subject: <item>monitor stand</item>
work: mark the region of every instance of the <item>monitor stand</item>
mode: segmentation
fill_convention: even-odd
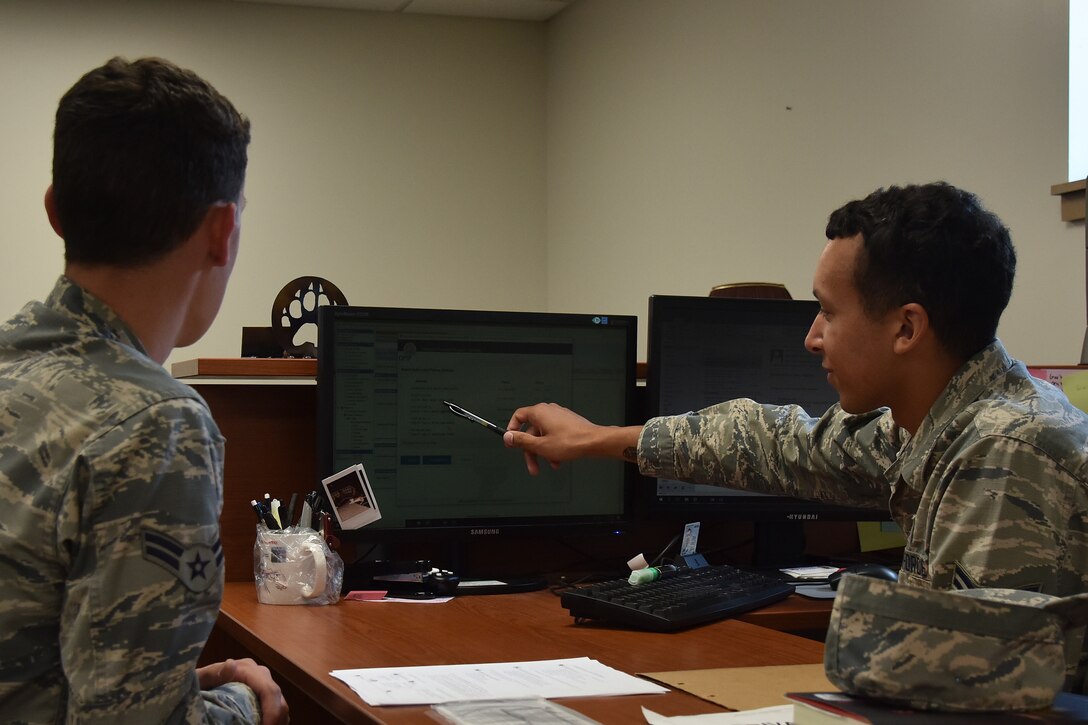
[[[548,587],[548,582],[545,577],[533,575],[500,576],[490,577],[486,567],[478,568],[470,565],[469,560],[471,556],[467,545],[461,542],[444,548],[444,556],[451,561],[452,568],[458,573],[473,571],[473,576],[462,575],[456,591],[457,596],[469,595],[502,594],[536,591]]]
[[[546,588],[549,582],[543,577],[503,577],[494,579],[462,579],[456,591],[456,596],[472,595],[516,593],[534,591]]]
[[[804,523],[800,521],[760,521],[754,523],[754,539],[753,566],[760,569],[777,569],[802,565],[805,560],[805,542]]]
[[[343,589],[344,593],[354,589],[382,589],[384,583],[374,580],[375,574],[387,576],[391,573],[425,573],[433,567],[442,571],[441,582],[428,580],[433,586],[422,584],[417,588],[421,591],[443,589],[450,586],[455,576],[459,581],[454,592],[457,596],[526,592],[547,588],[548,582],[544,576],[528,575],[487,577],[487,571],[475,570],[472,576],[464,576],[463,572],[470,571],[468,550],[463,542],[434,542],[422,548],[414,547],[404,551],[394,544],[384,542],[369,550],[366,561],[358,560],[345,565]],[[400,588],[411,588],[409,584]]]

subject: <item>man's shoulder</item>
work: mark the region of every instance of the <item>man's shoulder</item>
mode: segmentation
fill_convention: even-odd
[[[158,402],[177,399],[190,400],[198,403],[203,407],[203,399],[191,386],[171,376],[162,366],[143,355],[134,355],[125,346],[110,345],[122,348],[96,358],[99,368],[96,372],[96,376],[103,376],[99,383],[110,388],[122,399],[130,399],[133,403],[150,405]]]
[[[1024,445],[1036,450],[1040,456],[1054,458],[1068,467],[1088,473],[1088,415],[1071,404],[1066,396],[1057,388],[1026,375],[1013,375],[1005,386],[978,400],[968,408],[968,414],[973,416],[972,424],[979,437],[1007,441],[1009,445]]]
[[[979,398],[976,403],[978,425],[995,432],[1019,432],[1025,435],[1046,435],[1052,432],[1067,431],[1083,435],[1088,434],[1088,414],[1075,407],[1061,390],[1046,382],[1033,377],[1024,370],[1013,370],[1002,380]]]
[[[174,402],[166,408],[191,409],[199,415],[210,415],[202,398],[192,387],[174,378],[160,365],[124,341],[73,328],[63,329],[59,323],[37,333],[26,333],[16,336],[17,344],[4,346],[0,355],[0,394],[15,406],[29,411],[71,410],[75,416],[97,427],[108,427],[150,408],[162,409],[164,403]]]
[[[217,430],[204,400],[192,387],[170,376],[163,367],[143,356],[131,356],[123,349],[94,357],[94,370],[85,376],[85,382],[95,401],[100,401],[101,425],[104,430],[118,426],[128,425],[127,420],[147,416],[165,426],[174,427],[177,421],[187,421],[200,427]]]

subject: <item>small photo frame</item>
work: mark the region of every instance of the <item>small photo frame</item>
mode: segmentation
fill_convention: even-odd
[[[342,530],[358,529],[381,518],[380,511],[362,464],[356,464],[321,481],[339,525]]]

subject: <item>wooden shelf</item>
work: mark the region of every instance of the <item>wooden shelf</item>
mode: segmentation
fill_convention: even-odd
[[[1051,195],[1061,196],[1061,220],[1067,222],[1084,220],[1086,215],[1086,180],[1080,180],[1051,186]]]
[[[199,358],[173,363],[171,367],[171,374],[176,378],[216,377],[221,378],[240,377],[265,377],[316,378],[317,362],[315,358]]]
[[[199,358],[176,362],[171,365],[171,374],[176,378],[194,378],[269,377],[316,378],[317,361],[313,358],[290,359],[268,358]],[[646,380],[647,366],[646,362],[637,362],[636,367],[636,377],[640,380]]]

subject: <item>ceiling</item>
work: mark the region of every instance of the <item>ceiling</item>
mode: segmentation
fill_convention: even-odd
[[[425,14],[530,21],[545,21],[557,14],[575,0],[238,0],[247,2],[329,8],[365,10],[411,14]]]

